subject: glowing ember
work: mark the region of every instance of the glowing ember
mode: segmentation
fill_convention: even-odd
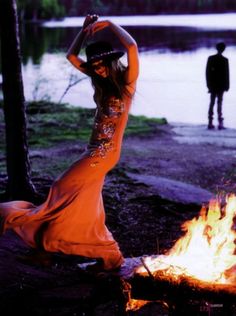
[[[145,266],[139,267],[136,272],[139,273],[147,273],[147,267],[150,272],[155,274],[159,271],[166,274],[177,278],[182,275],[193,277],[200,280],[213,283],[226,284],[236,284],[236,264],[235,245],[236,233],[233,227],[233,221],[236,214],[236,195],[229,195],[226,200],[226,206],[221,209],[220,201],[216,200],[210,201],[208,210],[203,206],[198,217],[184,223],[182,227],[186,234],[179,239],[166,255],[145,258]]]
[[[129,301],[127,303],[126,307],[126,311],[134,311],[138,310],[145,305],[151,302],[144,300],[129,299]]]
[[[136,311],[143,307],[144,306],[149,304],[153,302],[157,303],[157,304],[163,308],[168,309],[168,304],[166,302],[158,300],[153,301],[141,300],[131,299],[131,297],[126,306],[126,310],[127,312],[132,311]]]

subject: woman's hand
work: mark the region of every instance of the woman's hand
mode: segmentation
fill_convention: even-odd
[[[87,32],[89,32],[87,33],[91,36],[95,34],[96,32],[100,31],[105,28],[109,26],[110,22],[111,21],[105,20],[104,21],[100,21],[91,23],[83,30]]]
[[[83,27],[83,30],[86,30],[87,27],[92,24],[96,21],[98,20],[98,15],[89,15],[91,14],[87,15],[84,21],[83,25],[82,29]]]

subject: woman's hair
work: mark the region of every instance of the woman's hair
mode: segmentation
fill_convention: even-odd
[[[108,97],[113,95],[119,98],[121,98],[125,95],[131,97],[131,95],[127,89],[126,87],[127,83],[125,81],[125,75],[126,67],[118,60],[114,60],[106,63],[106,65],[109,69],[109,74],[107,78],[102,78],[94,72],[91,72],[91,77],[92,85],[94,89],[95,93],[94,94],[94,98],[96,102],[100,103]]]

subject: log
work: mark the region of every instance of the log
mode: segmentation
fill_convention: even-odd
[[[207,282],[199,281],[193,278],[182,276],[177,279],[169,277],[167,277],[163,272],[159,272],[154,274],[152,279],[148,274],[144,275],[135,274],[129,281],[131,285],[131,296],[136,299],[140,298],[148,300],[155,300],[173,296],[180,299],[184,296],[185,299],[196,299],[200,300],[203,299],[213,301],[229,301],[236,302],[236,285],[212,284]]]
[[[177,278],[174,276],[168,276],[162,271],[151,273],[147,267],[146,273],[140,274],[136,272],[136,268],[143,264],[142,257],[126,259],[125,264],[120,274],[130,286],[130,299],[145,300],[151,302],[161,301],[167,303],[169,310],[169,315],[188,315],[198,313],[206,311],[210,312],[214,309],[219,311],[221,315],[232,315],[236,310],[236,285],[222,284],[215,284],[208,282],[204,282],[184,275]]]
[[[161,270],[151,273],[144,263],[141,257],[140,260],[140,266],[143,262],[146,272],[141,274],[136,272],[135,267],[134,270],[133,275],[125,279],[131,284],[131,297],[136,299],[153,300],[169,300],[174,297],[174,301],[203,300],[214,302],[236,302],[236,284],[218,284],[209,282],[205,282],[189,276],[185,275],[178,276],[166,274],[164,270]],[[137,258],[135,262],[137,263]]]
[[[141,274],[136,272],[138,267],[142,266],[144,262],[142,257],[136,257],[134,258],[126,258],[124,264],[119,272],[112,273],[108,273],[109,276],[117,277],[130,285],[130,289],[131,297],[135,299],[140,299],[153,301],[166,299],[167,298],[175,297],[175,300],[193,300],[197,300],[220,301],[236,302],[236,284],[219,284],[201,281],[195,278],[184,275],[178,277],[169,275],[167,275],[164,271],[160,270],[152,274],[146,267],[146,273]],[[87,264],[83,264],[79,266],[87,267]]]

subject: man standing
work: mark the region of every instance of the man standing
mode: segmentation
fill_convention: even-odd
[[[218,125],[218,129],[224,129],[222,112],[222,108],[223,96],[224,92],[229,90],[229,66],[228,59],[221,55],[225,49],[225,43],[220,42],[216,44],[217,54],[210,56],[207,61],[206,70],[206,80],[210,95],[210,101],[208,113],[208,129],[214,129],[213,120],[213,116],[214,112],[213,112],[215,101],[217,98],[217,103]]]

